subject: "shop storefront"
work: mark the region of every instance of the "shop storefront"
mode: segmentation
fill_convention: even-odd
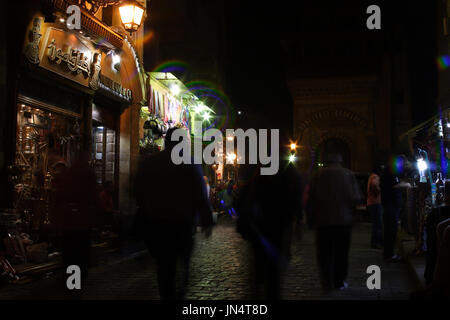
[[[69,33],[56,23],[46,23],[43,16],[37,14],[31,22],[25,41],[23,59],[19,77],[17,103],[17,117],[15,141],[15,161],[10,174],[14,190],[13,209],[11,213],[10,221],[14,220],[14,224],[7,225],[9,235],[4,239],[7,253],[13,265],[30,264],[37,264],[49,262],[49,257],[58,258],[60,251],[55,223],[58,213],[54,208],[55,186],[63,170],[70,167],[81,152],[87,150],[90,140],[92,100],[98,80],[98,71],[100,51],[91,44],[73,33]]]
[[[450,217],[450,177],[449,173],[450,145],[450,108],[442,111],[434,117],[404,133],[399,139],[408,141],[413,168],[407,179],[412,183],[405,196],[405,209],[402,218],[402,223],[405,230],[415,238],[416,242],[414,254],[426,253],[426,267],[424,275],[427,283],[431,283],[437,256],[436,237],[436,227],[438,223]]]
[[[124,207],[129,208],[129,186],[132,167],[137,157],[133,147],[138,144],[135,135],[138,129],[133,129],[133,115],[138,113],[144,97],[144,77],[135,49],[127,37],[116,33],[94,18],[88,22],[92,29],[70,30],[59,19],[46,21],[44,15],[38,13],[30,22],[25,39],[24,49],[18,82],[15,133],[15,163],[9,167],[9,178],[14,189],[12,208],[2,210],[0,217],[1,236],[5,246],[5,254],[14,266],[51,263],[60,259],[61,250],[55,223],[58,213],[54,208],[55,187],[62,171],[69,168],[82,150],[91,153],[90,163],[96,174],[99,191],[106,182],[111,182],[114,187],[113,201],[116,208],[120,206],[120,199],[124,199]],[[106,34],[95,34],[94,30],[99,30]]]
[[[197,97],[178,79],[173,74],[164,72],[148,72],[147,89],[147,98],[148,104],[142,107],[140,112],[139,129],[139,146],[141,155],[147,155],[156,153],[164,149],[164,141],[167,130],[174,127],[183,128],[187,130],[191,140],[191,147],[193,148],[196,138],[202,140],[201,136],[197,136],[194,132],[200,132],[212,126],[211,121],[209,121],[213,116],[214,111],[206,105]],[[223,164],[203,164],[203,174],[208,180],[209,185],[212,187],[220,180]],[[204,144],[204,141],[196,141],[200,144]],[[214,177],[217,171],[218,178]],[[196,126],[202,126],[197,129]]]
[[[139,127],[140,145],[140,154],[149,154],[163,150],[164,146],[164,137],[168,129],[176,126],[186,129],[192,136],[195,124],[193,120],[198,119],[198,114],[203,114],[213,112],[210,108],[201,104],[198,98],[194,95],[171,73],[159,72],[150,72],[148,75],[147,90],[148,94],[147,97],[148,105],[141,108],[140,121]]]

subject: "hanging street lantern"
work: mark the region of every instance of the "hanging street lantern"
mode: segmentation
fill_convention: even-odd
[[[124,26],[125,30],[131,33],[137,30],[141,24],[145,8],[135,0],[131,1],[125,1],[120,5],[119,10],[122,23]]]

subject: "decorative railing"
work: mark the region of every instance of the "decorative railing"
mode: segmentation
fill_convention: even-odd
[[[114,46],[118,48],[122,48],[123,44],[124,37],[117,33],[107,26],[101,21],[87,12],[80,8],[81,14],[81,25],[87,32],[99,37],[105,40]],[[47,0],[52,6],[56,10],[65,13],[67,9],[70,5],[77,4],[77,1],[59,0]]]

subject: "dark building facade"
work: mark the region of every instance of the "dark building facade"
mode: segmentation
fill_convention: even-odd
[[[437,29],[438,45],[437,61],[439,69],[438,70],[438,78],[439,82],[438,91],[438,102],[444,109],[450,105],[450,72],[449,67],[450,45],[450,1],[444,0],[439,1],[438,14],[438,27]]]
[[[342,3],[331,3],[326,5],[322,3],[301,5],[295,19],[291,16],[291,23],[282,37],[285,54],[287,80],[294,102],[293,130],[295,138],[300,145],[300,168],[306,171],[322,165],[324,151],[340,152],[344,157],[345,165],[356,172],[369,173],[379,161],[385,161],[389,153],[406,153],[408,148],[398,139],[400,134],[415,124],[427,118],[436,108],[436,67],[434,55],[436,44],[434,35],[436,6],[432,3],[420,8],[394,3],[382,2],[378,4],[381,10],[381,30],[369,30],[366,25],[368,3],[364,2],[345,7]]]
[[[192,1],[182,0],[153,0],[149,5],[150,10],[149,17],[145,22],[146,40],[144,45],[145,49],[145,70],[172,72],[185,83],[195,80],[207,81],[221,89],[223,84],[222,58],[224,30],[223,25],[223,1],[206,1],[196,0]]]

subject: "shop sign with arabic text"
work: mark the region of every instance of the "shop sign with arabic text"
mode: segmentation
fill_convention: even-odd
[[[44,44],[41,49],[41,57],[39,65],[44,68],[77,82],[87,87],[97,90],[99,79],[101,54],[96,52],[79,40],[75,34],[67,33],[64,31],[50,27],[47,30]]]

